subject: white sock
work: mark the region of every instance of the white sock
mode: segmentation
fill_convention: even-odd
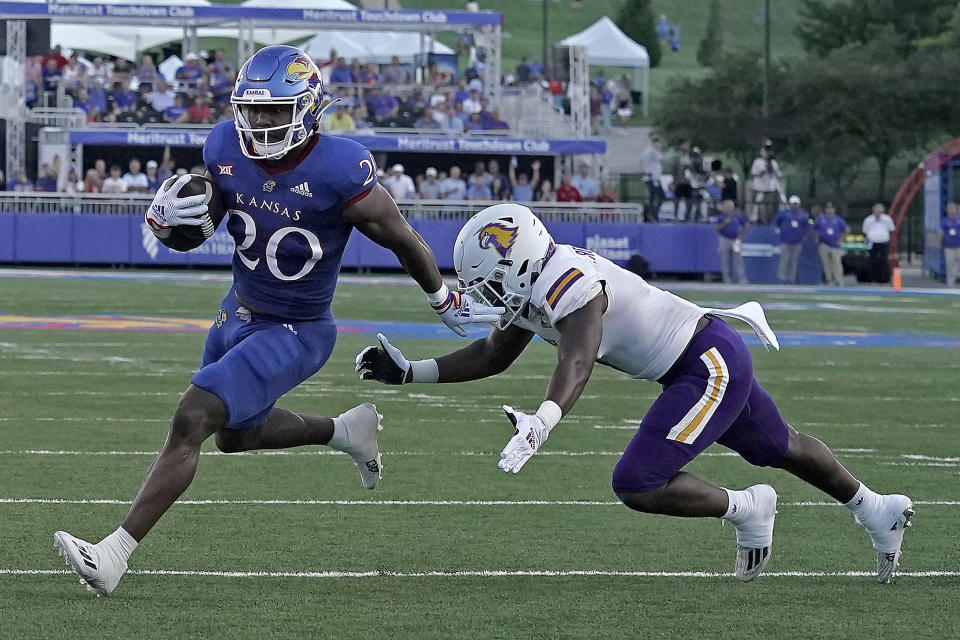
[[[722,519],[727,520],[735,525],[740,523],[753,512],[754,506],[752,496],[748,491],[744,490],[737,491],[724,488],[728,496],[728,508]]]
[[[337,450],[346,452],[346,448],[350,442],[349,434],[345,424],[341,417],[332,418],[334,425],[334,432],[326,446],[328,446]]]
[[[126,563],[132,553],[138,546],[138,542],[127,532],[120,526],[116,531],[104,538],[99,544],[109,549]]]
[[[844,505],[856,516],[861,520],[879,510],[882,504],[882,496],[874,492],[861,482],[858,489],[852,500]]]

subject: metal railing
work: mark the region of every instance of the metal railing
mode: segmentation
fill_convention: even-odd
[[[64,128],[76,128],[83,127],[86,123],[86,116],[85,111],[72,107],[38,107],[28,110],[27,115],[27,120],[33,123]]]
[[[527,202],[522,204],[528,207],[543,221],[639,223],[643,221],[642,205],[634,203],[605,203]],[[435,200],[398,200],[398,205],[404,216],[410,219],[443,220],[465,220],[484,207],[503,203],[503,201],[457,201]]]
[[[152,194],[103,194],[29,193],[0,192],[0,212],[14,213],[95,214],[129,214],[143,212],[152,200]],[[635,203],[546,203],[525,203],[537,216],[546,221],[639,223],[643,221],[643,205]],[[484,207],[503,202],[497,201],[399,200],[397,204],[404,216],[410,219],[427,220],[465,220]]]
[[[45,193],[0,192],[0,211],[7,213],[44,213],[67,214],[77,213],[90,214],[125,214],[144,211],[152,200],[152,194],[135,193],[137,194]]]

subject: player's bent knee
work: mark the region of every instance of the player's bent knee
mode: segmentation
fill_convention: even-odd
[[[612,487],[615,494],[629,507],[644,510],[634,504],[639,504],[639,496],[664,486],[669,481],[669,477],[665,477],[658,471],[645,468],[637,464],[626,462],[623,457],[615,467],[612,478]]]
[[[170,431],[171,441],[178,443],[198,444],[214,433],[222,429],[226,421],[226,410],[223,404],[217,396],[192,385],[181,397],[172,421]]]
[[[239,453],[252,449],[248,444],[246,436],[248,432],[244,431],[219,430],[215,435],[215,443],[219,451],[223,453]]]

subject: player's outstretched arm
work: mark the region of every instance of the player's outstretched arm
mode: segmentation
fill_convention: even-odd
[[[561,319],[556,325],[561,334],[558,344],[558,363],[550,379],[544,401],[535,414],[527,414],[507,405],[502,407],[515,430],[513,436],[502,451],[498,467],[505,472],[517,473],[540,448],[563,415],[567,414],[580,396],[592,373],[602,339],[602,316],[607,304],[606,295],[601,293],[584,306]]]
[[[501,307],[492,307],[478,302],[465,293],[451,292],[442,280],[432,252],[424,240],[404,219],[392,197],[380,184],[375,184],[369,195],[344,210],[342,214],[344,221],[354,226],[362,233],[378,244],[392,251],[408,274],[422,287],[431,305],[446,325],[461,336],[465,336],[463,324],[496,322],[505,310]]]
[[[505,330],[494,330],[485,338],[473,341],[468,346],[436,359],[410,361],[393,345],[382,334],[378,334],[379,346],[370,346],[361,351],[356,360],[356,370],[364,380],[374,380],[387,384],[403,384],[414,382],[453,383],[486,378],[502,372],[512,364],[531,340],[533,333],[511,325]]]

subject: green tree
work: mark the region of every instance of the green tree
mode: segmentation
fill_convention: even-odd
[[[646,48],[650,59],[650,67],[657,67],[661,58],[660,42],[657,35],[653,13],[650,4],[650,0],[626,0],[618,14],[615,22],[626,35]]]
[[[723,46],[723,30],[720,0],[712,0],[709,13],[706,33],[699,45],[697,52],[697,60],[701,65],[709,67],[714,65],[721,55]]]
[[[775,117],[766,121],[762,114],[762,56],[756,51],[745,51],[721,56],[707,76],[680,79],[671,83],[664,95],[656,104],[655,117],[658,127],[669,139],[687,138],[706,150],[729,153],[742,167],[749,167],[764,139],[771,137],[780,145],[790,133],[790,123]],[[771,75],[771,95],[776,100],[785,95],[783,89],[786,80],[783,67],[774,66]],[[778,114],[783,109],[773,108],[771,113]]]
[[[930,59],[929,54],[913,54],[904,58],[888,47],[885,38],[865,45],[848,46],[834,51],[823,58],[813,58],[797,64],[792,75],[790,91],[794,99],[794,111],[801,124],[805,139],[798,146],[821,170],[825,178],[831,178],[838,197],[851,173],[835,161],[849,155],[875,158],[879,166],[878,198],[884,194],[889,163],[901,153],[919,149],[949,126],[954,117],[947,105],[956,92],[952,88],[945,94],[932,75],[940,73],[937,60]]]
[[[864,44],[878,39],[885,27],[890,27],[897,37],[887,43],[903,53],[910,51],[918,39],[935,37],[945,31],[957,5],[956,0],[800,0],[800,10],[801,22],[796,31],[806,51],[824,57],[828,52],[853,44]]]

